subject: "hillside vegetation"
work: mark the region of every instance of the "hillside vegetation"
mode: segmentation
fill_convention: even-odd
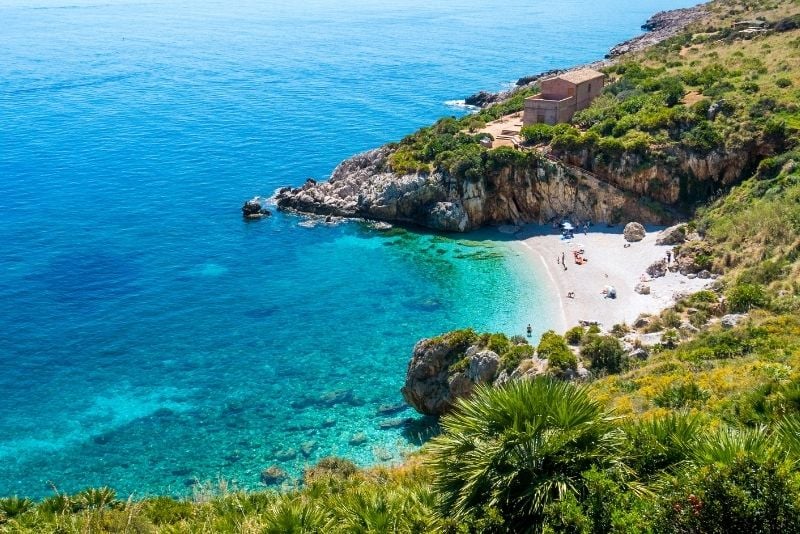
[[[75,495],[56,494],[39,503],[19,497],[0,498],[0,532],[257,532],[628,533],[800,533],[800,151],[797,147],[800,110],[800,4],[797,0],[741,2],[719,0],[709,5],[712,17],[665,43],[607,68],[611,81],[606,93],[569,125],[526,129],[527,140],[598,171],[615,163],[670,158],[682,150],[685,154],[744,149],[754,155],[733,187],[720,190],[684,189],[680,198],[694,213],[685,230],[696,238],[676,248],[680,255],[720,275],[710,290],[686,297],[658,316],[646,318],[638,328],[618,324],[610,333],[576,326],[563,336],[550,332],[538,345],[538,355],[551,357],[549,376],[513,381],[499,388],[483,386],[441,419],[442,432],[400,467],[360,470],[346,460],[330,458],[309,469],[294,490],[243,493],[222,483],[205,485],[186,501],[165,497],[126,500],[107,488],[90,489]],[[395,169],[442,169],[468,178],[494,166],[540,157],[538,152],[482,148],[472,132],[483,122],[521,108],[523,92],[510,101],[462,119],[445,119],[400,141],[391,161]],[[486,340],[502,345],[505,367],[520,367],[534,354],[534,348],[489,335]],[[623,337],[658,332],[662,339],[643,359],[621,349]],[[732,21],[763,18],[772,30],[743,35],[731,27]],[[587,367],[594,378],[577,384],[559,379],[564,368]],[[738,313],[736,325],[719,321],[727,313]]]

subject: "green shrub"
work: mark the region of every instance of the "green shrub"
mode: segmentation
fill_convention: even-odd
[[[179,501],[169,497],[163,496],[143,500],[143,505],[144,515],[154,523],[158,525],[167,524],[173,524],[192,517],[194,510],[192,503],[184,501]]]
[[[610,373],[618,373],[622,371],[625,363],[625,352],[619,340],[612,336],[596,336],[581,347],[581,356],[589,361],[593,372],[597,373],[603,371]]]
[[[718,132],[707,122],[702,122],[684,134],[681,139],[684,145],[693,150],[701,152],[708,152],[722,145],[722,138]]]
[[[758,84],[753,82],[745,82],[740,86],[741,90],[747,93],[753,94],[758,92],[760,89]]]
[[[573,494],[568,494],[562,499],[551,503],[544,507],[541,533],[546,534],[566,533],[573,534],[590,534],[592,531],[592,524],[590,520],[586,515],[581,505]]]
[[[492,351],[499,355],[503,353],[510,349],[511,344],[508,338],[504,334],[500,333],[491,334],[487,343],[487,348]]]
[[[780,88],[787,88],[793,85],[791,80],[787,78],[778,78],[775,83]]]
[[[670,408],[677,409],[702,403],[710,397],[710,393],[703,389],[693,382],[688,383],[674,384],[662,390],[653,400],[654,404],[659,407]]]
[[[768,299],[763,287],[755,284],[740,283],[731,288],[726,294],[728,305],[730,310],[737,313],[746,312],[754,308],[763,307],[767,305]]]
[[[603,153],[608,155],[613,156],[621,154],[625,150],[625,146],[623,142],[617,138],[611,137],[604,137],[600,139],[597,145],[599,151]]]
[[[451,346],[454,350],[463,352],[470,346],[478,341],[479,337],[472,328],[456,330],[435,337],[430,340],[434,343],[444,343]]]
[[[678,328],[681,324],[681,318],[678,313],[671,309],[668,309],[661,313],[661,318],[664,325],[668,328]]]
[[[533,143],[548,143],[553,137],[553,127],[550,125],[542,123],[537,123],[523,127],[520,132],[522,137],[526,142]]]
[[[660,528],[670,532],[699,532],[796,533],[800,524],[800,488],[796,471],[787,465],[773,460],[759,460],[745,456],[733,459],[730,463],[719,463],[685,471],[676,481],[667,499],[663,500],[663,508],[658,521]]]
[[[585,329],[581,326],[576,326],[566,331],[565,338],[568,344],[573,345],[579,345],[584,335]]]
[[[679,335],[678,331],[674,328],[669,328],[663,332],[661,344],[669,348],[674,348],[679,341]]]
[[[531,345],[525,344],[513,346],[501,355],[500,360],[500,365],[501,369],[507,369],[510,371],[516,369],[523,360],[532,358],[534,355],[534,349]]]
[[[693,306],[698,306],[709,303],[716,303],[718,299],[717,295],[712,291],[707,290],[703,290],[692,294],[689,298],[689,303]]]
[[[577,359],[567,344],[564,338],[551,330],[544,333],[537,348],[538,358],[547,359],[549,368],[556,371],[565,371],[570,369],[574,370],[577,369]]]

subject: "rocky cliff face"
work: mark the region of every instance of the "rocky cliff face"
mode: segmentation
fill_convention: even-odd
[[[314,214],[365,218],[393,222],[409,223],[440,231],[463,232],[489,225],[534,223],[543,223],[566,216],[584,220],[619,222],[625,218],[633,218],[644,223],[665,224],[671,219],[667,213],[641,201],[638,196],[597,178],[588,173],[542,158],[534,164],[523,166],[509,166],[487,174],[477,181],[455,178],[441,172],[397,175],[388,168],[387,159],[392,151],[384,147],[354,157],[340,164],[327,182],[309,181],[300,188],[284,188],[276,194],[278,208]]]
[[[604,181],[622,190],[669,205],[703,200],[718,190],[739,182],[751,171],[764,156],[771,154],[775,150],[768,143],[754,144],[735,149],[720,148],[707,153],[692,152],[680,147],[673,147],[660,154],[646,156],[636,153],[625,153],[609,162],[588,150],[561,155],[568,163],[585,169]]]

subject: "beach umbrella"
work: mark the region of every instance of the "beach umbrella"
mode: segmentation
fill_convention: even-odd
[[[561,223],[562,229],[567,230],[574,230],[574,227],[570,222],[566,221]]]

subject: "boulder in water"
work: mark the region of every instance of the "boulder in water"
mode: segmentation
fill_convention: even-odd
[[[275,485],[279,484],[288,478],[287,472],[283,469],[276,465],[272,465],[261,472],[261,480],[263,484],[270,485]]]
[[[246,219],[258,219],[270,216],[271,212],[265,207],[262,201],[258,196],[245,202],[242,208],[243,217]]]

